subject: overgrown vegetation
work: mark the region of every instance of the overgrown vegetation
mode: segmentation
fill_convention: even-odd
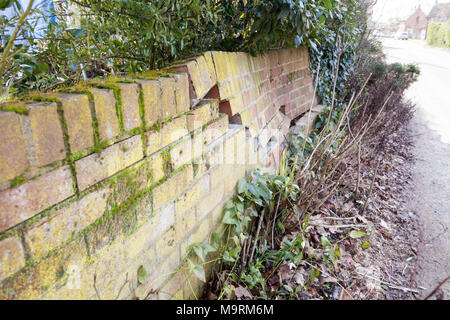
[[[387,238],[391,236],[374,224],[378,215],[367,214],[375,210],[370,205],[384,152],[389,149],[392,137],[409,122],[414,112],[414,106],[404,98],[405,91],[417,78],[419,71],[415,65],[386,64],[379,45],[366,34],[359,42],[353,72],[339,79],[339,68],[334,69],[334,77],[322,86],[332,90],[323,96],[332,97],[328,108],[318,119],[314,131],[307,137],[300,135],[291,137],[288,147],[283,155],[279,174],[262,174],[258,169],[237,184],[237,196],[226,205],[223,222],[227,226],[224,244],[219,234],[214,234],[210,243],[195,244],[191,250],[197,258],[187,260],[188,269],[200,279],[208,283],[205,299],[339,299],[352,296],[350,288],[364,276],[384,288],[414,292],[414,290],[389,283],[355,271],[354,257],[361,251],[368,250],[380,231]],[[362,162],[371,164],[370,176],[362,172]],[[206,279],[205,270],[209,269],[213,270],[211,279]],[[209,262],[207,256],[212,252],[219,257]],[[336,66],[342,58],[337,53]]]
[[[450,21],[446,22],[438,23],[430,22],[428,26],[427,37],[427,42],[429,45],[443,47],[450,48]]]
[[[335,87],[337,93],[342,87],[342,82],[351,70],[353,53],[362,27],[358,22],[362,2],[358,0],[320,0],[316,1],[268,0],[246,0],[128,1],[68,0],[69,7],[62,5],[53,12],[42,13],[38,8],[32,9],[24,25],[16,23],[24,13],[18,6],[16,1],[8,1],[1,9],[16,5],[18,14],[11,19],[2,18],[2,37],[13,49],[4,62],[3,86],[10,88],[9,92],[21,92],[31,89],[47,90],[77,82],[85,76],[90,78],[145,71],[166,66],[175,60],[182,59],[207,50],[246,51],[256,55],[275,48],[305,45],[310,48],[313,64],[321,63],[319,93],[321,98],[328,101],[332,91],[326,84],[338,66],[340,78]],[[48,28],[40,38],[35,36],[36,32],[33,26],[33,16],[48,21]],[[17,39],[26,39],[19,44],[6,26],[18,26]]]

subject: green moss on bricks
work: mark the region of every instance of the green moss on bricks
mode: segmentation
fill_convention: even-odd
[[[171,159],[170,148],[168,148],[161,153],[162,159],[163,157],[163,168],[165,175],[169,175],[173,170],[172,164],[171,163]]]
[[[139,112],[141,125],[140,127],[140,131],[142,142],[142,146],[144,157],[148,156],[147,155],[146,144],[146,138],[144,133],[145,131],[146,126],[145,117],[144,96],[142,86],[139,82],[138,84],[138,92],[139,90],[138,100]]]
[[[18,114],[24,115],[28,115],[29,113],[28,108],[24,105],[26,104],[12,103],[5,103],[7,104],[0,105],[0,111],[10,112],[14,112]]]
[[[194,163],[191,165],[193,166],[193,170],[194,178],[196,177],[199,171],[200,166],[198,165],[200,164]],[[195,158],[194,160],[196,160]]]
[[[27,180],[26,178],[22,176],[19,176],[17,177],[11,181],[10,186],[10,188],[13,188],[22,184],[26,182]]]
[[[17,228],[13,228],[5,231],[1,233],[0,234],[0,241],[1,241],[9,237],[14,237],[12,236],[20,237],[20,233],[18,229]]]
[[[118,118],[119,122],[119,127],[121,135],[125,133],[123,117],[123,107],[121,94],[121,90],[120,86],[110,82],[91,82],[87,84],[89,85],[89,86],[101,89],[107,89],[112,90],[116,101],[116,114]]]
[[[92,124],[94,137],[94,146],[98,146],[100,142],[100,137],[98,120],[95,111],[93,107],[94,103],[94,98],[93,93],[89,91],[89,87],[83,86],[80,84],[76,87],[74,88],[70,88],[60,89],[57,91],[63,93],[82,94],[87,95],[91,109]]]

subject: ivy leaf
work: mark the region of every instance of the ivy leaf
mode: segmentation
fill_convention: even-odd
[[[366,235],[367,234],[363,231],[360,231],[354,230],[350,232],[349,235],[352,239],[357,239],[362,237]]]
[[[225,224],[235,224],[235,220],[233,216],[232,215],[230,210],[226,210],[223,218],[222,221]]]
[[[138,269],[137,274],[137,279],[139,284],[144,284],[148,282],[149,281],[147,272],[145,268],[141,265]]]
[[[192,273],[200,280],[203,282],[207,282],[206,281],[205,271],[202,265],[196,265],[190,260],[188,260],[189,264],[189,268]]]
[[[245,178],[243,178],[238,181],[238,192],[239,194],[246,193],[248,189],[247,188],[247,183]]]

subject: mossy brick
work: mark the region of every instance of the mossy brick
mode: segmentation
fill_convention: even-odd
[[[47,173],[39,177],[29,181],[17,187],[0,192],[0,232],[8,229],[32,217],[38,213],[50,207],[55,204],[68,198],[74,194],[73,182],[69,166],[64,166]]]
[[[153,196],[153,207],[155,210],[163,206],[162,205],[175,198],[185,190],[193,180],[193,170],[191,165],[189,165],[161,184],[157,186],[152,190]]]
[[[119,135],[120,131],[119,126],[119,121],[117,115],[116,102],[113,90],[109,90],[93,88],[89,90],[93,96],[95,112],[98,124],[99,136],[100,141],[110,140]]]
[[[187,116],[188,126],[188,130],[191,132],[205,125],[209,122],[216,118],[218,114],[218,101],[212,101],[199,106],[195,109]]]
[[[167,123],[162,126],[159,131],[155,130],[149,131],[145,133],[146,139],[146,152],[150,155],[180,139],[188,134],[186,127],[186,116],[182,116],[178,117]]]
[[[94,146],[94,135],[90,105],[89,99],[87,95],[75,94],[61,94],[60,99],[62,106],[65,122],[67,127],[69,144],[72,153]]]
[[[0,112],[0,137],[1,135],[0,144],[0,184],[16,177],[24,172],[28,168],[29,164],[22,131],[20,115],[12,112]]]
[[[175,80],[175,94],[176,106],[176,110],[178,114],[183,113],[189,110],[190,106],[189,82],[188,76],[186,73],[181,73],[177,74],[174,74],[173,76]]]
[[[40,299],[48,289],[67,282],[68,278],[67,270],[75,268],[79,269],[86,263],[87,257],[86,246],[81,238],[72,242],[54,254],[24,269],[13,276],[5,280],[0,288],[0,299],[14,299],[23,300]]]
[[[113,175],[137,162],[143,158],[142,141],[141,137],[138,135],[113,145],[103,150],[99,153],[92,154],[75,162],[76,171],[77,175],[78,187],[83,190]]]
[[[127,201],[134,198],[153,183],[153,168],[149,159],[145,158],[127,168],[109,180],[107,184],[111,189],[111,195],[109,201],[118,206]]]
[[[190,75],[197,99],[202,99],[216,83],[216,74],[212,60],[211,56],[207,59],[203,56],[199,56],[194,60],[187,63],[186,66]]]
[[[155,227],[157,224],[157,219],[155,219],[155,216],[153,208],[153,198],[151,192],[147,192],[142,196],[138,197],[134,202],[135,212],[136,212],[137,220],[138,227],[143,225],[150,221],[153,221]]]
[[[86,279],[85,284],[90,280],[91,286],[94,274],[100,275],[103,274],[106,276],[97,277],[98,281],[98,289],[101,300],[106,300],[131,298],[135,295],[143,299],[148,293],[148,291],[143,293],[145,289],[138,285],[138,271],[141,267],[145,269],[148,275],[152,275],[158,266],[158,262],[155,251],[153,246],[150,246],[147,240],[151,234],[151,229],[142,228],[128,238],[122,239],[115,244],[116,249],[110,250],[114,247],[107,248],[100,256],[96,257],[92,264],[86,271],[81,279]],[[90,298],[98,299],[97,293]],[[129,240],[135,235],[137,237],[130,242]],[[137,293],[144,294],[141,296]],[[124,286],[125,282],[128,285]],[[150,291],[152,288],[147,289]]]
[[[56,103],[49,103],[51,104],[45,103],[37,103],[27,106],[29,110],[29,121],[31,128],[30,136],[25,138],[30,140],[33,145],[34,153],[36,160],[36,165],[43,166],[55,161],[64,159],[66,155],[62,128],[57,109]]]
[[[140,126],[141,124],[139,108],[139,88],[137,84],[131,83],[120,83],[116,85],[118,85],[121,91],[122,111],[123,116],[124,128],[127,131],[134,129]]]
[[[15,237],[11,237],[0,241],[0,282],[9,276],[18,271],[25,266],[25,260],[24,251],[22,247],[21,243],[19,239]]]
[[[152,182],[157,182],[161,180],[165,175],[164,164],[165,166],[163,155],[162,153],[158,153],[148,158],[147,158],[152,174]]]
[[[33,257],[38,258],[44,256],[51,250],[55,249],[78,232],[82,230],[94,222],[105,213],[107,206],[107,198],[109,194],[109,189],[105,188],[93,192],[74,202],[65,207],[60,209],[24,230],[25,240]]]
[[[161,90],[160,83],[156,80],[139,80],[139,82],[142,87],[143,102],[144,112],[144,120],[147,127],[151,127],[153,125],[157,123],[157,121],[162,119],[161,102]]]
[[[90,256],[94,256],[108,247],[115,243],[118,239],[122,239],[136,231],[139,226],[139,221],[136,203],[127,204],[127,206],[113,207],[110,212],[106,213],[106,218],[102,219],[86,232],[85,233],[85,239]]]
[[[175,79],[171,77],[161,77],[157,80],[160,84],[161,92],[161,103],[162,119],[165,120],[171,118],[177,114],[176,102],[175,97]]]

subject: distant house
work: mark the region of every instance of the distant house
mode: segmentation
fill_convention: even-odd
[[[450,3],[436,3],[431,10],[427,17],[429,22],[436,22],[434,23],[445,22],[450,21]]]
[[[405,23],[404,31],[408,32],[408,35],[410,38],[423,40],[426,39],[426,35],[428,24],[428,20],[426,14],[424,13],[419,5],[412,15],[408,17]]]

